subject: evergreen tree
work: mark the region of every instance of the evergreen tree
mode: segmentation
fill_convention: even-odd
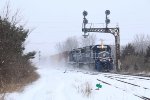
[[[24,29],[23,26],[20,26],[15,24],[10,21],[9,20],[8,18],[4,18],[0,17],[0,80],[0,87],[2,86],[2,82],[1,81],[6,84],[7,83],[16,82],[22,79],[23,78],[30,76],[34,70],[35,69],[31,64],[29,60],[30,59],[34,58],[35,52],[30,52],[26,54],[23,54],[24,48],[25,50],[24,43],[25,41],[28,36],[29,32],[29,30]]]
[[[6,64],[9,63],[10,59],[13,59],[13,56],[20,56],[20,57],[22,56],[23,58],[23,51],[25,48],[23,44],[25,41],[28,35],[29,31],[30,30],[27,30],[23,29],[23,26],[18,26],[18,27],[13,24],[10,22],[5,18],[3,20],[0,16],[0,57],[1,55],[0,60],[0,65],[1,65],[5,62]],[[27,54],[29,55],[27,56],[33,56],[36,54],[34,53],[33,53],[34,55]],[[31,58],[33,57],[29,57],[27,58]]]

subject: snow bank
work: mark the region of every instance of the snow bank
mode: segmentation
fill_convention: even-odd
[[[67,66],[63,63],[55,65],[46,61],[39,64],[38,63],[38,68],[40,68],[36,71],[41,75],[40,79],[30,85],[26,86],[25,90],[23,91],[18,93],[18,92],[7,94],[6,99],[7,100],[141,100],[140,98],[132,94],[132,89],[136,89],[139,91],[141,90],[133,87],[135,86],[130,86],[130,88],[127,88],[129,85],[117,82],[116,80],[109,79],[103,76],[106,74],[100,73],[92,74],[91,75],[92,71],[90,72],[86,70],[82,70],[74,68],[70,66]],[[100,79],[104,81],[108,82],[112,84],[112,86],[103,83],[98,81],[97,79]],[[99,82],[103,86],[99,90],[95,90],[97,89],[96,84],[98,84]],[[115,86],[119,86],[121,88],[115,88]],[[150,94],[150,91],[146,92]],[[123,91],[123,90],[127,90],[128,91]],[[133,91],[136,93],[136,90]]]

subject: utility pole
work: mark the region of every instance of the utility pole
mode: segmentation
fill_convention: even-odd
[[[84,38],[88,37],[89,33],[88,35],[88,32],[93,32],[106,33],[110,33],[114,35],[115,39],[115,43],[116,57],[115,56],[116,60],[115,62],[116,68],[116,69],[119,73],[120,69],[120,63],[121,65],[120,60],[120,36],[119,31],[120,33],[119,28],[119,27],[112,28],[108,28],[108,24],[110,23],[110,19],[108,19],[108,15],[110,14],[110,11],[108,10],[105,11],[106,16],[105,23],[106,23],[106,27],[104,28],[99,28],[95,27],[97,28],[93,27],[94,28],[91,27],[87,28],[86,25],[88,24],[88,20],[86,18],[87,14],[88,15],[87,11],[83,11],[83,21],[82,32],[84,32],[83,37],[84,35]]]
[[[41,60],[41,51],[38,52],[39,56],[39,64]]]

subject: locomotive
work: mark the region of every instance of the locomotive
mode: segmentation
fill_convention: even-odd
[[[72,65],[76,65],[80,67],[84,65],[88,65],[88,66],[97,70],[98,71],[106,71],[108,72],[112,70],[113,68],[113,60],[111,56],[111,47],[108,45],[95,45],[91,46],[87,46],[82,48],[73,49],[73,50],[69,52],[69,63],[74,64]]]

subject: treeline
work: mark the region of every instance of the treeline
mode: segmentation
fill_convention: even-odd
[[[139,34],[141,35],[136,35],[133,42],[132,43],[128,43],[127,45],[123,47],[121,57],[121,67],[123,72],[134,73],[145,72],[143,73],[148,72],[150,72],[150,37],[148,34],[147,36],[145,35]]]
[[[34,58],[35,52],[31,52],[24,54],[23,52],[25,49],[24,43],[30,31],[26,29],[24,29],[24,26],[19,25],[19,23],[17,19],[18,13],[17,11],[13,16],[10,16],[9,8],[8,6],[5,10],[6,12],[0,15],[0,93],[8,91],[14,90],[19,87],[18,85],[23,85],[27,83],[31,82],[37,78],[38,76],[35,72],[35,67],[31,64],[30,59]],[[12,88],[11,86],[12,84]]]
[[[95,45],[96,41],[96,35],[92,34],[90,35],[86,38],[82,37],[76,38],[78,37],[68,37],[65,41],[59,42],[57,43],[55,47],[57,51],[61,53],[66,51],[70,51],[77,48],[82,47],[93,45]]]
[[[53,62],[57,62],[56,63],[61,61],[63,60],[67,61],[68,59],[68,51],[72,51],[71,50],[87,46],[94,45],[95,45],[96,41],[96,35],[92,34],[90,35],[86,38],[82,37],[77,37],[79,38],[75,37],[68,37],[65,41],[59,42],[55,45],[55,47],[58,52],[58,54],[51,56],[51,60],[53,60]]]
[[[145,35],[140,34],[136,35],[135,34],[134,40],[130,43],[129,43],[121,48],[121,72],[129,73],[150,72],[150,37],[149,35]],[[60,42],[56,44],[56,49],[58,50],[59,54],[58,53],[56,58],[56,56],[51,57],[57,59],[57,61],[61,61],[63,58],[67,58],[67,52],[65,51],[71,51],[69,50],[75,49],[81,47],[92,45],[95,45],[96,41],[96,35],[92,34],[87,38],[83,38],[69,37],[66,41]],[[115,46],[111,46],[113,58],[115,59],[114,54],[115,56]]]

